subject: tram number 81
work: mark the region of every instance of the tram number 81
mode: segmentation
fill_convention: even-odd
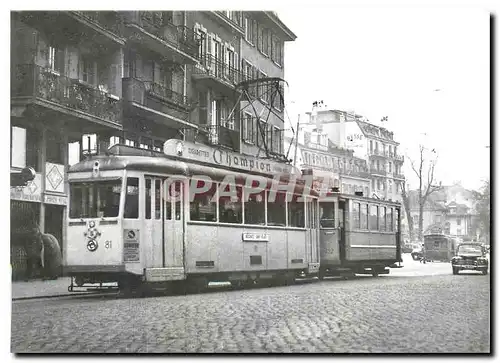
[[[108,240],[106,241],[105,242],[105,248],[107,249],[111,249],[112,247],[112,241]]]

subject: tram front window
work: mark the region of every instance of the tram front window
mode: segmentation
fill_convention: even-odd
[[[109,217],[117,217],[119,212],[120,196],[122,185],[121,179],[114,179],[116,180],[93,182],[76,182],[70,184],[70,218],[86,218]]]
[[[331,202],[329,203],[320,203],[320,226],[323,228],[334,228],[335,226],[335,217],[334,219],[335,213],[334,214],[335,208],[335,203]]]

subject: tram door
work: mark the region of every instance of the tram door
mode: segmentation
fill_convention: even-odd
[[[320,227],[320,249],[321,263],[324,265],[336,265],[340,264],[339,245],[339,239],[338,218],[337,201],[323,201],[319,203]]]
[[[339,225],[339,252],[341,262],[346,260],[346,233],[345,228],[346,214],[346,210],[347,206],[345,201],[339,201],[338,205],[339,205],[338,215]]]
[[[166,179],[163,190],[168,193],[164,199],[163,252],[163,267],[172,268],[175,276],[177,276],[177,273],[184,275],[184,240],[185,212],[184,208],[185,188],[186,183],[183,181]]]

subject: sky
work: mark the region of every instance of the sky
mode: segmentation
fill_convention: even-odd
[[[287,115],[295,126],[298,113],[309,112],[313,101],[322,100],[331,108],[354,111],[368,118],[372,123],[380,125],[382,116],[389,116],[383,126],[394,132],[395,140],[401,144],[399,150],[406,156],[404,171],[411,188],[416,188],[418,181],[408,159],[419,160],[419,144],[425,145],[427,155],[432,155],[429,150],[435,149],[437,153],[436,181],[449,185],[459,180],[465,188],[478,189],[490,174],[490,99],[490,47],[489,12],[476,8],[410,8],[362,7],[350,8],[345,6],[323,5],[319,7],[291,7],[277,11],[281,20],[297,35],[297,39],[285,45],[285,78],[289,84],[287,99]]]

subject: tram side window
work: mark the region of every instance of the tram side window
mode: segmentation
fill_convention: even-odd
[[[379,212],[380,221],[380,225],[379,227],[380,231],[386,231],[386,207],[380,207]]]
[[[368,228],[368,204],[361,204],[361,209],[360,213],[361,219],[360,225],[362,226],[359,228],[367,230]]]
[[[82,183],[72,183],[70,186],[70,218],[85,218],[108,217],[117,217],[119,210],[121,187],[121,179],[116,180]]]
[[[317,200],[308,198],[306,202],[307,214],[307,223],[306,228],[317,228],[318,213]]]
[[[400,211],[397,207],[396,210],[396,214],[395,227],[395,231],[398,232],[399,232],[399,225]]]
[[[226,223],[242,223],[242,187],[238,186],[230,185],[226,184],[225,186],[221,185],[219,188],[219,222]]]
[[[378,224],[379,220],[378,214],[379,210],[378,211],[378,206],[374,205],[371,205],[370,208],[370,230],[378,230],[379,226]]]
[[[324,228],[334,228],[335,226],[335,219],[334,215],[335,207],[335,203],[333,202],[326,202],[324,203],[320,203],[320,226]]]
[[[131,219],[138,219],[139,201],[139,178],[127,178],[126,194],[125,207],[124,218]]]
[[[217,184],[210,181],[198,180],[192,180],[190,190],[190,220],[197,221],[217,222],[217,205],[215,197],[217,190]]]
[[[268,217],[267,224],[273,226],[286,226],[286,193],[272,193],[268,191],[267,194],[267,213]]]
[[[265,225],[265,194],[263,190],[259,193],[253,193],[251,188],[245,188],[245,193],[249,197],[245,197],[244,210],[245,218],[244,223],[246,224]]]
[[[151,189],[151,179],[146,179],[145,201],[145,207],[146,211],[145,216],[146,219],[151,219],[151,194],[152,196]]]
[[[353,205],[352,215],[353,219],[353,228],[358,229],[360,229],[360,219],[361,221],[360,212],[360,203],[358,203],[354,202]]]
[[[155,182],[155,219],[161,219],[161,205],[162,201],[161,194],[161,181],[160,179],[156,179]]]
[[[305,228],[305,217],[304,202],[299,202],[298,199],[302,196],[294,194],[295,195],[288,195],[288,225],[292,227],[296,227]]]

